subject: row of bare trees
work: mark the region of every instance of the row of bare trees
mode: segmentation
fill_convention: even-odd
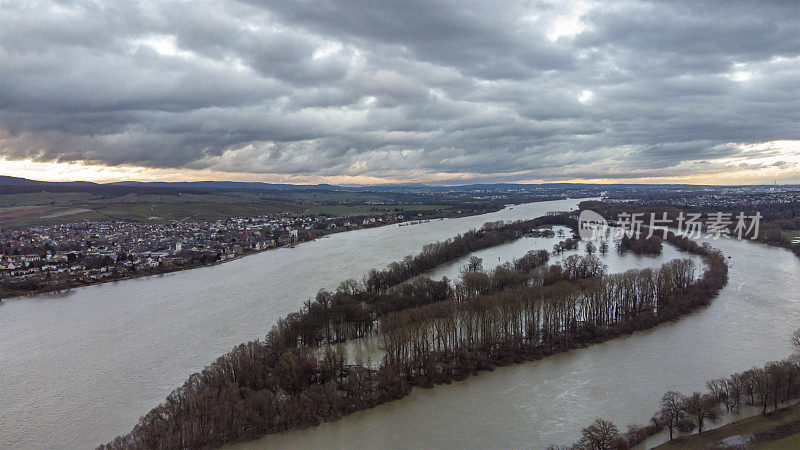
[[[617,243],[617,251],[622,254],[629,252],[640,255],[644,254],[651,255],[657,255],[661,254],[663,245],[662,240],[659,236],[655,235],[648,237],[641,233],[639,236],[624,234]]]
[[[361,283],[347,279],[333,292],[321,290],[314,299],[305,302],[302,309],[280,320],[277,325],[288,346],[324,345],[364,337],[375,332],[379,318],[391,312],[441,301],[451,296],[449,280],[435,281],[419,275],[442,263],[458,258],[473,251],[521,237],[524,230],[548,224],[571,224],[571,219],[563,215],[559,215],[512,223],[494,222],[485,223],[480,230],[473,230],[443,242],[426,245],[421,253],[415,257],[408,256],[398,263],[392,263],[383,271],[371,270]],[[465,268],[470,275],[465,277],[465,282],[457,286],[457,296],[463,295],[464,289],[485,293],[487,284],[494,284],[495,290],[507,285],[520,283],[519,279],[503,279],[504,275],[513,276],[512,271],[496,270],[492,280],[478,267],[471,267]],[[515,271],[528,270],[533,267],[547,262],[549,255],[545,249],[527,254],[514,263]]]
[[[479,230],[474,229],[442,242],[425,245],[422,252],[416,256],[408,256],[401,261],[393,263],[383,270],[372,269],[360,283],[354,280],[346,280],[334,291],[321,290],[314,299],[307,300],[300,311],[290,314],[278,322],[279,335],[288,347],[317,346],[364,337],[376,331],[379,318],[391,312],[441,301],[452,296],[448,280],[434,281],[420,275],[440,265],[479,250],[519,238],[529,229],[546,225],[561,225],[574,226],[574,220],[565,215],[550,215],[531,220],[508,223],[498,222],[487,222]],[[548,254],[544,251],[530,253],[519,260],[517,269],[527,269],[547,262]],[[469,288],[483,292],[486,275],[479,270],[468,269],[482,274],[469,277],[472,284],[467,283]],[[499,282],[502,274],[498,273],[495,282]]]
[[[784,360],[768,362],[762,367],[756,367],[733,374],[728,377],[710,380],[706,383],[707,391],[684,395],[675,391],[668,391],[662,396],[659,409],[652,417],[647,425],[628,425],[627,431],[621,433],[613,423],[603,419],[597,419],[589,426],[582,430],[582,439],[570,448],[578,450],[583,449],[600,450],[627,449],[638,444],[664,429],[668,430],[670,441],[675,437],[675,431],[690,432],[696,429],[701,434],[708,423],[718,423],[726,413],[738,411],[745,406],[759,406],[762,414],[779,409],[782,405],[800,399],[800,329],[793,334],[792,341],[793,355]]]
[[[399,368],[413,384],[427,384],[465,376],[464,362],[470,360],[471,371],[482,361],[499,364],[537,358],[590,342],[607,339],[611,335],[649,327],[708,300],[703,285],[711,282],[720,287],[725,281],[726,267],[718,254],[714,254],[712,263],[699,281],[695,282],[694,263],[688,259],[672,260],[658,269],[630,270],[621,274],[604,274],[601,266],[596,272],[562,269],[561,265],[541,266],[519,276],[524,282],[496,290],[489,281],[486,292],[463,296],[389,314],[381,320],[382,337],[388,363]],[[492,275],[482,274],[492,279],[499,272],[513,272],[513,268],[500,266]],[[464,276],[463,285],[477,274],[471,273]],[[597,260],[592,256],[583,258],[574,254],[576,260]],[[553,272],[559,273],[559,277],[552,277]],[[578,267],[584,263],[574,261]]]
[[[555,244],[553,248],[553,254],[560,254],[566,251],[570,250],[574,250],[578,249],[579,243],[579,239],[575,238],[568,238]]]
[[[414,257],[408,256],[401,261],[392,263],[384,270],[372,269],[364,278],[363,283],[366,291],[372,293],[382,292],[413,277],[423,274],[440,265],[479,250],[491,247],[520,238],[524,232],[546,225],[562,225],[576,228],[576,221],[566,214],[542,216],[531,220],[506,223],[501,221],[485,223],[480,229],[474,229],[442,242],[426,244],[421,253]]]
[[[447,281],[417,280],[375,294],[355,282],[345,282],[333,293],[322,292],[299,312],[281,320],[263,340],[239,345],[195,375],[142,418],[129,434],[116,438],[106,448],[191,448],[215,446],[290,429],[311,426],[406,395],[412,386],[444,382],[498,365],[539,358],[548,354],[650,326],[707,303],[726,282],[727,268],[721,255],[703,246],[693,250],[705,256],[706,270],[696,280],[691,262],[673,261],[658,270],[633,271],[619,275],[606,275],[594,255],[547,266],[546,254],[534,252],[489,273],[470,270],[452,290]],[[319,352],[318,345],[378,331],[382,329],[387,355],[376,369],[363,364],[347,364],[347,354],[330,346]],[[473,284],[469,277],[483,277],[484,282]]]

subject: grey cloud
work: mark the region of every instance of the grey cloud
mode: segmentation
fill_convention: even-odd
[[[800,71],[800,36],[797,3],[765,2],[614,1],[595,4],[580,17],[584,30],[552,40],[547,37],[567,8],[554,2],[509,2],[500,7],[494,2],[393,2],[387,5],[355,0],[332,2],[123,2],[50,3],[4,2],[0,24],[0,157],[217,170],[252,173],[394,177],[442,173],[508,181],[537,178],[677,176],[726,158],[760,156],[729,144],[800,138],[796,95]],[[771,166],[792,170],[797,165],[776,163]],[[584,90],[592,94],[579,101]]]

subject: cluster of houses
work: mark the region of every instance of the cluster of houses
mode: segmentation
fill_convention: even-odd
[[[694,186],[676,190],[668,195],[656,195],[646,200],[639,198],[606,198],[605,202],[614,203],[660,204],[688,208],[729,208],[734,207],[753,208],[766,204],[775,204],[800,202],[800,188],[796,185],[779,185],[775,186],[741,186],[719,187],[714,186],[704,187],[708,192],[701,192]],[[682,190],[687,192],[681,194]]]
[[[55,289],[83,283],[172,270],[179,267],[205,264],[232,259],[241,254],[285,246],[316,238],[332,230],[372,226],[404,220],[400,214],[355,219],[350,217],[306,216],[288,213],[281,213],[242,218],[232,218],[211,222],[194,222],[156,223],[115,221],[85,222],[4,230],[0,231],[0,298],[7,291]]]

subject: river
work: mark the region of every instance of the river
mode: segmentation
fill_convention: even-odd
[[[296,309],[320,288],[334,288],[343,278],[360,278],[367,270],[418,252],[425,243],[442,240],[488,221],[533,218],[549,211],[575,208],[578,199],[522,205],[481,216],[436,221],[405,227],[391,226],[338,234],[290,249],[273,250],[210,267],[5,301],[0,307],[0,448],[84,448],[102,443],[130,430],[137,420],[190,375],[238,343],[263,336],[277,319]],[[406,398],[317,427],[268,437],[243,447],[426,448],[532,447],[571,443],[579,437],[579,429],[601,415],[623,427],[629,422],[644,422],[654,411],[662,393],[673,388],[685,392],[703,389],[706,380],[786,356],[790,332],[800,324],[800,261],[788,251],[750,243],[725,240],[711,242],[731,257],[730,282],[708,308],[657,328],[531,363],[505,367],[431,390],[416,389]],[[507,245],[515,249],[502,255],[480,253],[487,268],[497,264],[497,257],[519,257],[525,250],[526,239]],[[458,271],[459,261],[447,269]]]
[[[572,199],[513,206],[497,212],[476,216],[434,221],[402,227],[395,225],[336,234],[291,248],[266,251],[222,264],[162,275],[89,286],[56,293],[9,299],[0,304],[0,448],[87,448],[103,443],[129,431],[139,418],[162,400],[192,374],[241,342],[263,337],[276,320],[295,310],[321,288],[333,289],[345,278],[360,278],[371,268],[382,268],[391,262],[419,252],[424,244],[443,240],[489,221],[527,219],[550,212],[574,209],[580,200]]]

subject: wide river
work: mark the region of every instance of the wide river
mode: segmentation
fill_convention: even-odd
[[[261,337],[277,319],[294,310],[321,288],[333,288],[344,278],[359,278],[369,270],[418,252],[425,243],[444,239],[489,221],[533,218],[549,211],[575,208],[577,199],[516,206],[481,216],[437,221],[404,227],[392,226],[338,234],[290,249],[268,251],[212,267],[75,289],[65,293],[6,300],[0,307],[0,448],[87,448],[129,431],[139,418],[193,373],[240,342]],[[800,261],[787,251],[744,242],[723,240],[711,242],[732,257],[729,284],[712,305],[675,323],[532,363],[507,367],[429,390],[415,390],[406,398],[311,429],[271,436],[248,446],[365,448],[460,447],[542,447],[552,444],[567,444],[577,439],[580,429],[599,415],[622,425],[650,417],[663,391],[677,389],[685,392],[702,389],[706,380],[786,356],[789,333],[800,324]],[[506,255],[483,254],[487,268]],[[623,264],[611,258],[609,266]],[[514,253],[524,250],[511,245]]]

